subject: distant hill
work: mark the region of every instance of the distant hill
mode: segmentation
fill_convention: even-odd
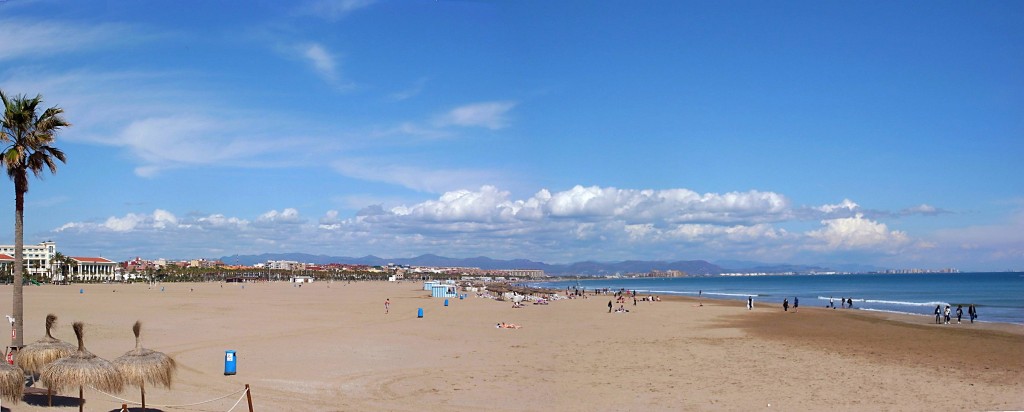
[[[526,269],[543,270],[550,275],[589,275],[596,276],[635,273],[645,273],[655,270],[663,271],[676,270],[695,275],[715,275],[725,272],[721,267],[702,260],[666,262],[662,261],[580,262],[566,265],[562,264],[549,264],[522,259],[498,260],[482,256],[470,258],[451,258],[428,254],[410,258],[400,258],[386,259],[370,255],[362,257],[343,257],[297,253],[266,253],[258,255],[236,255],[219,258],[226,264],[252,265],[270,260],[280,260],[319,264],[340,263],[379,266],[391,263],[399,265],[452,267],[474,267],[488,270],[507,269]]]

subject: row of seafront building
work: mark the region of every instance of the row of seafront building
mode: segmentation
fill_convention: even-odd
[[[68,256],[66,262],[59,264],[55,261],[58,253],[56,243],[52,241],[47,241],[34,245],[24,245],[22,249],[24,262],[24,271],[26,275],[39,277],[44,276],[55,282],[63,282],[72,280],[85,281],[94,281],[112,279],[117,271],[118,263],[102,257]],[[0,245],[0,273],[8,274],[13,272],[15,245]],[[63,272],[62,267],[69,270]]]
[[[30,278],[45,278],[52,282],[92,282],[97,281],[120,282],[146,278],[153,272],[172,266],[187,268],[219,268],[231,270],[248,269],[260,270],[295,271],[306,273],[355,271],[387,273],[399,279],[410,278],[469,276],[502,276],[512,278],[539,278],[547,276],[542,270],[512,269],[491,270],[476,268],[454,267],[426,267],[390,264],[385,266],[352,265],[335,263],[322,265],[304,263],[293,261],[273,260],[251,266],[227,265],[218,260],[196,259],[181,261],[169,261],[165,259],[145,260],[138,257],[124,262],[117,262],[103,257],[67,256],[59,263],[57,245],[54,241],[45,241],[37,245],[23,245],[24,273]],[[0,274],[9,275],[13,272],[15,247],[11,245],[0,245]]]

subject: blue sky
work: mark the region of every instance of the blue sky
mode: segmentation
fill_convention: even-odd
[[[73,256],[196,258],[269,252],[301,252],[342,256],[408,257],[426,253],[455,257],[525,258],[553,263],[581,261],[726,259],[799,263],[857,263],[896,268],[1024,269],[1024,15],[1021,2],[759,2],[387,1],[355,0],[210,2],[9,0],[0,4],[0,88],[9,94],[42,94],[47,106],[60,105],[73,126],[60,133],[57,143],[70,158],[55,175],[32,181],[27,197],[26,243],[54,239],[62,251]],[[0,222],[0,232],[13,233],[13,202],[0,206],[12,219]]]

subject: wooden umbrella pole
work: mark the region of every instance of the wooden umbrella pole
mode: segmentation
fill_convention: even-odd
[[[141,395],[141,402],[142,412],[146,411],[145,390],[144,385],[144,381],[143,379],[140,383]]]
[[[47,389],[48,405],[50,407],[52,407],[52,390],[48,385]]]
[[[80,397],[79,402],[79,412],[84,412],[84,399],[83,386],[80,386],[80,390],[79,393]]]

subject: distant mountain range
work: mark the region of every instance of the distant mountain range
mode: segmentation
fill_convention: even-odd
[[[694,275],[715,275],[734,272],[762,272],[767,273],[827,271],[833,270],[850,271],[845,269],[833,269],[823,266],[817,266],[782,264],[768,264],[756,262],[731,260],[712,263],[703,260],[681,261],[640,261],[604,262],[588,261],[569,264],[550,264],[523,259],[499,260],[482,256],[470,258],[451,258],[431,254],[427,254],[411,258],[392,258],[388,259],[370,255],[362,257],[341,257],[300,253],[266,253],[258,255],[236,255],[219,258],[226,264],[252,265],[272,260],[296,261],[305,263],[320,264],[338,263],[377,266],[381,266],[389,264],[419,266],[452,267],[474,267],[487,270],[510,269],[526,269],[543,270],[550,275],[584,275],[603,276],[620,274],[675,270]],[[860,264],[860,269],[853,272],[874,270],[878,269]]]

